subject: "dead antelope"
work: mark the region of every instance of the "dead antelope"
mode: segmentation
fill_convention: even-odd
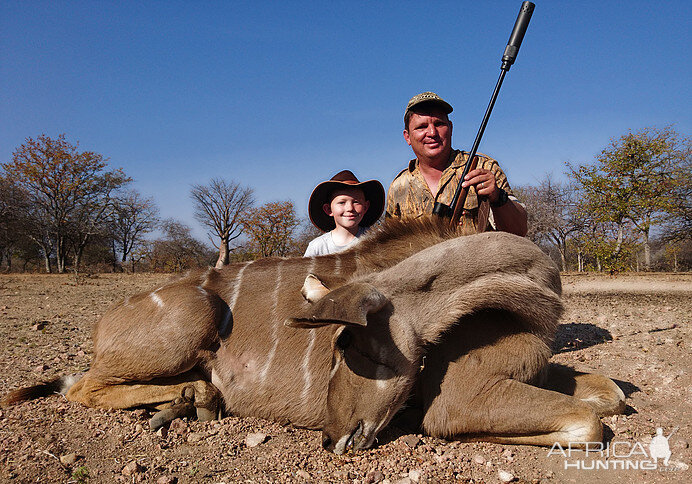
[[[623,411],[624,394],[609,378],[549,367],[550,346],[561,312],[559,273],[552,262],[531,241],[503,233],[489,233],[457,238],[432,220],[388,223],[346,253],[307,259],[265,259],[189,275],[149,293],[131,297],[108,311],[94,328],[94,357],[90,370],[75,383],[67,377],[12,392],[2,401],[9,404],[63,390],[69,399],[97,408],[165,407],[177,399],[189,400],[202,420],[214,418],[220,399],[230,415],[263,417],[303,427],[323,429],[323,446],[337,453],[368,448],[408,398],[420,410],[422,431],[439,437],[543,445],[601,440],[602,428],[598,416]],[[165,409],[153,419],[155,427],[171,417]]]

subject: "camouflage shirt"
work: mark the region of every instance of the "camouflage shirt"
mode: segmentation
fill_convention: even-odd
[[[425,215],[431,214],[436,201],[449,205],[459,182],[459,177],[462,173],[468,156],[467,152],[453,150],[450,156],[451,163],[443,172],[439,182],[437,195],[433,196],[419,168],[418,159],[410,160],[408,167],[400,172],[390,185],[387,196],[386,217],[416,218]],[[488,169],[495,175],[497,187],[502,188],[515,201],[506,176],[496,161],[484,154],[478,153],[478,168]],[[465,223],[470,223],[475,229],[475,223],[478,206],[478,200],[475,188],[471,186],[464,205],[465,213]],[[494,228],[491,210],[489,223]]]

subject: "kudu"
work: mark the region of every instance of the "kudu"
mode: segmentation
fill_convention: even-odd
[[[131,297],[110,309],[94,327],[94,356],[90,369],[80,378],[66,377],[11,392],[2,402],[10,404],[62,390],[69,400],[100,408],[165,407],[177,398],[191,399],[200,419],[215,418],[219,398],[230,415],[263,417],[303,427],[323,429],[323,447],[338,453],[367,448],[411,395],[409,405],[422,409],[422,431],[439,437],[540,445],[601,440],[602,428],[598,416],[623,411],[624,394],[609,378],[549,367],[550,346],[561,312],[559,273],[550,259],[528,240],[504,233],[489,233],[459,237],[432,219],[406,222],[389,221],[348,252],[313,258],[263,259],[187,275],[151,292]],[[165,409],[151,423],[158,427],[168,418]]]

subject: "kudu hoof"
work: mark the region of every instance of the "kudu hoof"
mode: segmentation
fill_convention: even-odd
[[[176,418],[190,417],[195,415],[195,408],[192,402],[184,401],[181,403],[177,403],[166,409],[165,409],[158,412],[149,420],[150,430],[155,431],[162,427]]]

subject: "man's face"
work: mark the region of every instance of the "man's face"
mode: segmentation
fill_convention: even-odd
[[[329,216],[333,217],[336,225],[349,229],[356,229],[367,211],[369,207],[369,201],[366,200],[362,190],[358,188],[352,188],[346,187],[341,189],[335,190],[332,194],[332,199],[330,203],[323,205],[323,209]]]
[[[449,120],[447,115],[442,110],[436,109],[428,109],[411,115],[408,126],[403,133],[405,139],[419,159],[432,159],[447,158],[451,149],[452,124]]]

